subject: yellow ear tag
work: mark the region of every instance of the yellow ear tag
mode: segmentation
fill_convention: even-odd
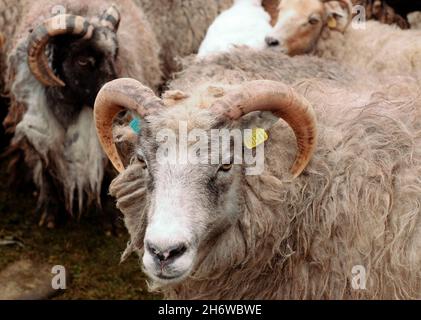
[[[268,140],[268,135],[264,129],[260,128],[256,128],[252,130],[252,134],[250,135],[245,135],[244,139],[244,143],[247,148],[249,149],[253,149]]]
[[[328,20],[328,24],[327,22],[329,28],[332,29],[336,28],[337,27],[337,23],[336,19],[332,16],[329,16]]]

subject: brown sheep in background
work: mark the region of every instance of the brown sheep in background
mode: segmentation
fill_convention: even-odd
[[[383,0],[352,0],[353,5],[361,5],[365,7],[366,13],[366,18],[370,20],[376,20],[382,23],[391,25],[392,24],[396,24],[402,29],[409,29],[410,26],[406,17],[407,16],[403,17],[396,13],[394,9],[390,6]]]
[[[280,46],[288,55],[313,54],[325,58],[333,59],[350,67],[386,76],[403,76],[416,77],[421,84],[421,42],[416,40],[421,38],[421,31],[413,29],[407,30],[402,30],[394,26],[383,24],[373,20],[356,22],[349,13],[352,3],[348,0],[335,1],[323,0],[284,0],[283,5],[280,9],[277,23],[266,39],[268,46]],[[344,4],[344,8],[338,4]]]
[[[409,29],[409,24],[406,18],[407,17],[403,17],[396,13],[394,9],[390,6],[383,0],[352,0],[353,5],[363,5],[366,11],[366,15],[367,19],[377,20],[383,23],[390,24],[397,24],[400,28],[405,29]],[[263,4],[266,10],[271,14],[272,20],[272,25],[275,25],[277,20],[278,14],[278,10],[277,10],[280,0],[263,0]]]

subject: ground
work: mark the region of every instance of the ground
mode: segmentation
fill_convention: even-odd
[[[0,239],[14,239],[20,241],[24,246],[15,245],[5,246],[0,244],[0,271],[13,262],[23,259],[30,259],[38,263],[47,263],[51,265],[63,265],[66,269],[70,279],[66,290],[54,299],[159,299],[160,297],[149,292],[146,285],[144,276],[141,271],[138,258],[134,255],[124,263],[120,264],[120,256],[124,250],[129,237],[122,225],[118,229],[118,236],[111,233],[105,218],[101,215],[94,212],[83,216],[79,222],[74,220],[54,230],[38,227],[39,216],[34,213],[35,200],[30,187],[26,190],[14,191],[7,186],[5,182],[7,175],[5,162],[0,164]]]

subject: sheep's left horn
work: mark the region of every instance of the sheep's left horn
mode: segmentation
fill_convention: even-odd
[[[65,86],[65,83],[55,75],[49,64],[45,51],[46,46],[51,38],[66,34],[78,36],[88,40],[93,36],[94,26],[88,22],[88,20],[83,17],[69,14],[61,14],[53,17],[45,21],[41,25],[34,29],[29,38],[28,51],[28,64],[31,71],[36,78],[45,86]]]
[[[116,32],[118,29],[120,22],[121,16],[119,11],[115,5],[112,5],[110,8],[105,11],[101,17],[100,21],[101,25],[110,29]]]
[[[291,87],[279,82],[267,80],[248,81],[240,87],[214,103],[210,108],[215,112],[224,115],[230,119],[236,120],[251,112],[258,111],[270,111],[276,116],[286,121],[293,130],[297,140],[298,150],[296,158],[291,170],[294,177],[299,176],[308,164],[314,152],[317,136],[316,117],[313,109],[309,102],[302,96],[295,92]]]
[[[99,92],[96,99],[94,107],[94,116],[98,137],[104,151],[118,172],[122,172],[124,168],[123,162],[120,158],[113,140],[113,119],[122,111],[128,109],[136,112],[139,116],[144,117],[152,113],[160,110],[164,105],[161,99],[156,96],[153,91],[136,80],[127,78],[123,78],[114,80],[106,84]]]

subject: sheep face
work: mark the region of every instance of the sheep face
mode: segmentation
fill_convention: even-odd
[[[116,73],[114,65],[117,57],[118,49],[117,33],[120,20],[120,14],[116,6],[112,6],[100,16],[91,18],[70,14],[57,15],[44,21],[33,29],[28,37],[27,44],[28,66],[34,76],[46,89],[47,102],[58,120],[64,125],[71,123],[84,106],[93,106],[94,100],[101,86],[116,77]]]
[[[153,280],[164,284],[179,281],[189,275],[197,260],[197,253],[207,251],[200,249],[236,222],[243,209],[243,197],[241,191],[244,168],[242,164],[234,164],[231,147],[234,141],[225,146],[221,144],[219,149],[211,148],[208,153],[199,151],[208,149],[209,144],[215,145],[210,133],[211,130],[227,129],[227,124],[219,122],[209,112],[200,112],[192,117],[190,108],[179,107],[164,112],[158,116],[148,117],[139,140],[132,163],[140,164],[139,170],[143,171],[143,184],[149,204],[146,214],[146,229],[143,243],[144,247],[143,262],[144,270]],[[208,138],[188,143],[185,151],[181,150],[183,142],[199,131],[207,134]],[[178,151],[177,159],[173,161],[166,159],[171,149]],[[215,164],[211,161],[213,154],[221,155],[221,161]],[[190,159],[183,160],[183,152]],[[165,142],[158,142],[166,135]],[[196,157],[197,162],[192,159],[192,154]]]
[[[344,17],[340,16],[336,7],[327,1],[313,0],[282,0],[279,6],[279,13],[277,22],[272,30],[265,39],[268,46],[279,46],[283,48],[285,52],[291,56],[308,53],[314,50],[318,40],[321,35],[322,31],[326,26],[330,28],[340,30],[338,25]],[[340,3],[347,5],[347,9],[350,10],[350,3],[345,0]]]
[[[73,118],[78,114],[83,106],[93,106],[97,94],[100,88],[107,82],[116,78],[115,64],[118,46],[116,33],[106,28],[97,28],[92,39],[89,40],[77,39],[71,36],[62,36],[55,39],[52,43],[52,62],[53,68],[58,76],[66,84],[64,87],[56,86],[47,87],[46,92],[48,104],[55,115],[62,123],[70,123]]]

